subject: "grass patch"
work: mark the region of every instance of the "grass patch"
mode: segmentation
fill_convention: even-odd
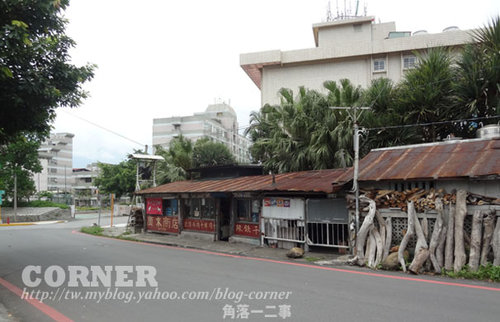
[[[68,209],[71,207],[70,206],[66,204],[56,203],[51,201],[45,200],[32,200],[34,201],[26,202],[20,202],[18,203],[18,207],[34,207],[38,208],[47,207],[54,207],[62,209]],[[5,202],[4,206],[14,207],[12,202]]]
[[[467,264],[463,269],[456,273],[452,271],[444,271],[443,269],[443,274],[450,277],[455,278],[474,279],[491,281],[496,282],[500,282],[500,266],[494,266],[490,263],[488,263],[487,266],[480,266],[476,272],[472,272]]]
[[[323,259],[322,257],[318,257],[308,256],[310,257],[305,257],[304,259],[309,262],[315,262]]]
[[[134,241],[140,241],[137,239],[132,237],[126,236],[130,234],[131,233],[124,233],[120,235],[115,237],[116,238],[123,240]]]
[[[94,235],[102,235],[103,230],[105,230],[102,227],[98,226],[91,226],[87,227],[82,227],[80,230],[81,232]]]

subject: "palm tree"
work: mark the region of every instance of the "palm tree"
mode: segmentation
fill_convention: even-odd
[[[192,142],[181,135],[170,142],[168,151],[160,146],[155,146],[155,154],[163,156],[165,161],[158,164],[157,173],[157,179],[160,184],[183,180],[187,179],[187,170],[192,168],[192,162],[193,146]]]
[[[490,24],[473,32],[474,42],[465,47],[455,69],[458,78],[455,87],[458,114],[461,118],[482,117],[488,117],[500,114],[500,102],[499,98],[500,80],[500,17],[498,16],[491,20]],[[469,125],[457,128],[461,136],[468,137],[473,137],[475,133],[476,128]]]
[[[397,89],[398,104],[397,111],[398,115],[405,115],[404,120],[404,124],[410,124],[431,123],[449,120],[457,115],[456,111],[452,108],[453,104],[453,72],[451,66],[451,60],[449,50],[439,48],[429,50],[425,56],[421,54],[417,53],[416,54],[420,62],[417,68],[408,71]],[[446,137],[451,131],[449,125],[432,125],[418,128],[416,129],[425,142],[435,141]]]

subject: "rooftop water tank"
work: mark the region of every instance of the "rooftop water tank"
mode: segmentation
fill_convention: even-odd
[[[460,30],[457,26],[450,26],[445,28],[444,27],[443,32],[457,31]]]
[[[476,136],[479,138],[489,139],[494,138],[499,138],[500,136],[500,125],[498,124],[491,124],[483,127],[477,130]]]
[[[419,30],[414,32],[413,31],[413,36],[428,34],[427,30]]]

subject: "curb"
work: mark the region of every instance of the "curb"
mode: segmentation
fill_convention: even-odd
[[[56,221],[49,221],[31,222],[16,222],[7,224],[5,223],[0,224],[0,227],[19,226],[41,225],[48,224],[54,224],[68,222],[65,220],[60,220]]]

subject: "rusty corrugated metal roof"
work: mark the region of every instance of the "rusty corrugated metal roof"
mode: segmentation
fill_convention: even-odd
[[[269,192],[275,191],[292,192],[313,192],[332,193],[339,188],[332,188],[332,183],[342,174],[348,170],[344,169],[331,169],[329,170],[323,170],[307,171],[278,174],[275,177],[275,184],[272,183],[272,175],[247,176],[243,177],[223,179],[195,180],[181,181],[169,183],[164,185],[139,191],[138,194],[177,193],[197,193],[220,192],[252,192],[256,191]]]
[[[378,149],[373,150],[360,161],[359,181],[400,180],[430,180],[452,178],[474,178],[490,176],[500,176],[500,139],[475,139],[459,141],[450,141],[434,143]],[[352,168],[338,178],[337,183],[344,183],[352,180]]]

